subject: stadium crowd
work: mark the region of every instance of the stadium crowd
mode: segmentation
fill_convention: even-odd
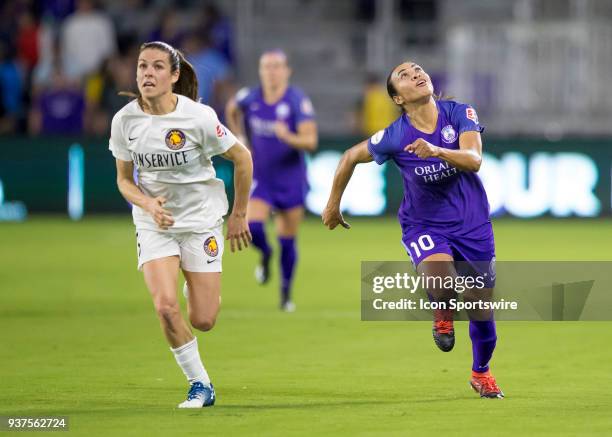
[[[223,105],[236,90],[233,79],[234,63],[232,25],[215,4],[204,1],[110,0],[8,0],[0,5],[0,134],[54,135],[59,134],[107,136],[111,118],[129,99],[117,94],[121,91],[132,91],[136,90],[134,64],[140,43],[153,40],[163,40],[181,49],[193,65],[200,79],[199,97],[222,114]]]

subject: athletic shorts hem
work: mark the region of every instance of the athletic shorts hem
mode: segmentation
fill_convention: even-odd
[[[185,263],[181,266],[182,270],[189,272],[196,273],[218,273],[222,272],[222,265],[221,260],[216,260],[211,263],[204,266],[190,266],[184,265]]]
[[[159,253],[146,257],[139,258],[138,263],[138,267],[136,268],[140,271],[143,271],[143,265],[148,262],[158,259],[174,256],[178,256],[179,260],[179,264],[180,263],[181,257],[180,252],[173,251],[169,251],[166,253]]]
[[[290,202],[287,204],[281,204],[278,202],[274,202],[267,198],[260,196],[255,195],[250,197],[250,200],[256,199],[265,202],[272,210],[277,211],[286,211],[298,207],[305,207],[305,200],[301,200],[294,202]]]

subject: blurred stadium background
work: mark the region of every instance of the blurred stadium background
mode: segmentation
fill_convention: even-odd
[[[75,218],[84,213],[123,211],[126,206],[110,182],[114,169],[110,154],[105,150],[111,116],[128,101],[116,92],[134,89],[134,62],[140,42],[161,38],[183,49],[198,71],[201,83],[200,97],[223,117],[224,104],[240,87],[257,84],[257,59],[262,50],[278,47],[288,52],[293,69],[293,81],[313,98],[321,133],[320,150],[310,158],[311,192],[307,207],[315,214],[321,210],[340,151],[387,125],[397,114],[385,95],[384,80],[390,68],[405,59],[414,59],[429,71],[438,91],[474,105],[486,130],[484,139],[487,156],[481,173],[488,191],[493,214],[522,217],[553,216],[593,217],[610,214],[611,180],[612,90],[607,84],[612,63],[612,2],[597,0],[460,0],[281,0],[173,1],[12,0],[3,2],[0,11],[1,98],[0,103],[0,200],[5,200],[0,217],[19,218],[26,209],[32,212],[66,212],[70,207]],[[401,193],[396,170],[373,165],[359,170],[343,207],[355,215],[376,215],[395,212]],[[220,162],[220,176],[231,186],[231,168]]]
[[[391,166],[361,165],[347,192],[342,208],[358,218],[352,230],[326,233],[315,217],[326,200],[334,168],[343,150],[386,125],[396,114],[387,99],[383,81],[391,68],[407,58],[417,61],[430,73],[438,91],[474,105],[486,130],[483,137],[486,154],[481,172],[494,216],[499,260],[605,260],[611,258],[612,99],[612,1],[602,0],[175,0],[5,0],[0,3],[0,222],[0,364],[0,414],[70,414],[74,432],[86,435],[154,435],[203,430],[199,415],[183,416],[168,409],[183,395],[182,381],[162,339],[142,278],[135,270],[135,251],[129,207],[116,190],[114,161],[107,149],[110,118],[127,101],[116,92],[133,89],[138,44],[160,38],[183,49],[199,73],[202,99],[222,116],[226,99],[243,86],[257,83],[257,59],[263,49],[281,48],[289,54],[294,82],[313,98],[321,134],[319,150],[309,158],[310,193],[307,207],[312,214],[300,237],[301,258],[296,285],[298,312],[288,318],[276,311],[276,280],[265,290],[256,289],[250,277],[256,254],[225,257],[224,304],[217,329],[205,337],[204,358],[219,390],[219,405],[205,415],[210,432],[259,434],[391,432],[395,433],[476,435],[475,422],[490,434],[602,435],[610,431],[609,364],[609,323],[502,323],[494,370],[508,398],[506,404],[480,404],[467,387],[469,352],[467,330],[459,328],[457,352],[442,357],[432,345],[428,323],[363,323],[359,321],[359,261],[382,259],[405,260],[394,215],[401,198],[400,174]],[[231,190],[232,167],[219,159],[218,172]]]
[[[134,89],[134,65],[139,43],[160,38],[180,47],[197,68],[200,79],[200,97],[223,117],[224,104],[240,87],[257,84],[257,60],[262,50],[279,47],[288,52],[293,71],[293,81],[313,98],[321,134],[320,149],[309,161],[312,188],[307,207],[313,214],[321,211],[340,151],[387,125],[397,114],[385,94],[384,80],[390,68],[405,59],[414,59],[430,72],[437,90],[475,106],[486,129],[485,140],[486,159],[481,173],[489,194],[493,214],[530,218],[544,215],[590,217],[610,214],[610,182],[612,123],[611,88],[606,84],[612,65],[612,2],[597,0],[468,0],[459,2],[443,0],[292,0],[163,1],[17,0],[3,2],[0,12],[0,78],[0,130],[2,143],[0,167],[0,218],[19,219],[26,211],[86,213],[124,211],[126,206],[112,185],[113,162],[105,147],[112,115],[128,101],[116,92]],[[359,171],[349,190],[343,208],[356,215],[377,215],[394,212],[401,196],[397,171],[372,165]],[[219,174],[231,187],[231,168],[221,161]]]

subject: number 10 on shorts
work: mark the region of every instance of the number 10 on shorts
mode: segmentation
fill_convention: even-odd
[[[424,234],[419,237],[416,242],[413,241],[409,244],[411,248],[416,256],[416,258],[420,258],[422,254],[421,250],[424,251],[428,251],[434,248],[434,243],[430,235]]]

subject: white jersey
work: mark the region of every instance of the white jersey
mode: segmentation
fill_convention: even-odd
[[[229,208],[223,182],[217,178],[211,159],[215,155],[225,153],[236,141],[234,135],[220,123],[213,109],[179,94],[175,111],[162,115],[152,115],[144,112],[136,100],[129,103],[116,113],[112,121],[109,148],[115,158],[124,161],[132,161],[137,171],[138,186],[144,194],[152,197],[163,196],[168,201],[163,207],[171,212],[175,222],[166,232],[202,232],[219,224]],[[134,204],[132,212],[136,229],[145,229],[163,232],[148,213]]]

